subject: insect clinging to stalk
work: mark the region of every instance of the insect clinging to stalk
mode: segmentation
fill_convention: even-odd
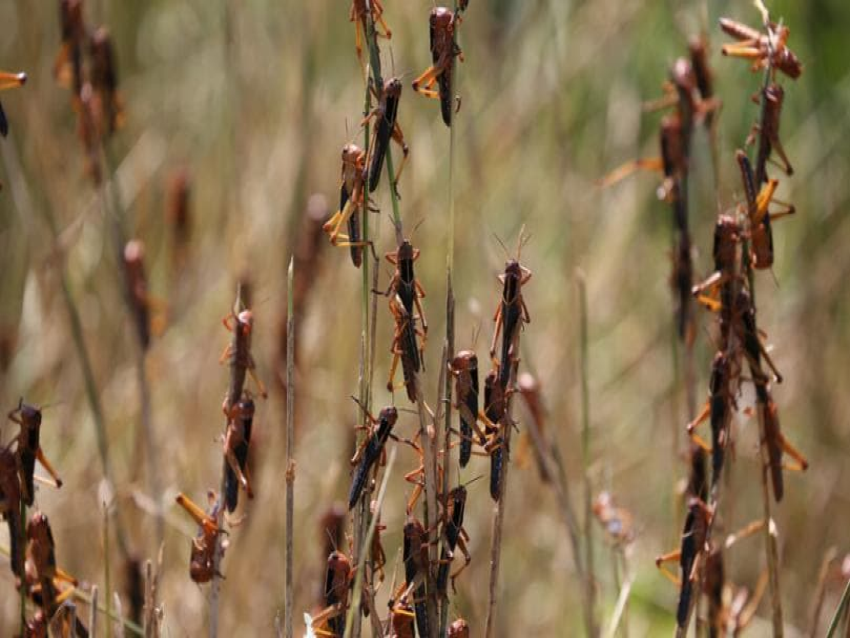
[[[24,565],[24,548],[21,543],[21,486],[17,460],[15,455],[11,450],[9,445],[0,449],[0,515],[7,521],[8,527],[10,547],[10,567],[15,576],[22,577]]]
[[[246,376],[250,374],[257,386],[260,396],[267,399],[267,393],[263,384],[254,372],[256,366],[251,351],[251,339],[253,328],[253,313],[246,308],[237,313],[235,308],[222,321],[225,328],[233,334],[231,342],[226,348],[220,358],[221,363],[229,359],[231,372],[230,377],[230,384],[222,407],[225,414],[229,418],[234,417],[234,409],[242,397]]]
[[[402,130],[398,123],[398,111],[402,88],[402,83],[397,77],[386,79],[379,94],[375,94],[379,103],[364,120],[364,124],[375,118],[377,122],[373,132],[370,150],[371,155],[368,174],[369,191],[374,192],[378,186],[385,157],[391,141],[395,142],[402,148],[403,158],[392,179],[391,187],[397,192],[397,183],[409,156],[409,148],[404,139]],[[370,90],[374,91],[370,79]]]
[[[503,286],[501,301],[494,316],[495,329],[490,351],[491,357],[495,357],[496,344],[501,331],[502,337],[501,358],[499,362],[499,382],[503,390],[507,389],[511,373],[511,368],[517,359],[518,353],[519,335],[523,325],[531,321],[528,310],[523,298],[522,288],[532,278],[532,272],[519,262],[519,253],[525,240],[521,232],[519,241],[516,259],[510,259],[506,262],[504,273],[497,277]]]
[[[16,439],[17,445],[15,452],[17,459],[23,499],[27,506],[32,506],[34,501],[34,473],[36,459],[40,462],[52,477],[56,488],[60,488],[63,483],[42,450],[40,443],[40,430],[42,422],[42,413],[40,409],[23,403],[23,399],[19,399],[18,407],[8,413],[8,418],[21,427]]]
[[[781,431],[779,422],[778,409],[775,402],[770,394],[769,389],[765,387],[763,391],[767,399],[761,407],[763,415],[765,445],[768,453],[768,463],[775,500],[780,503],[784,494],[784,488],[783,469],[794,471],[805,471],[808,467],[808,461],[784,436]],[[794,463],[783,463],[783,453],[786,453],[794,459]]]
[[[367,5],[367,0],[352,0],[350,12],[350,21],[355,24],[355,47],[358,59],[362,69],[363,65],[363,41],[368,37],[367,18],[371,12],[371,18],[376,36],[390,39],[393,34],[382,17],[384,9],[381,0],[368,0],[368,8]],[[378,29],[379,24],[383,31]]]
[[[356,451],[350,463],[355,467],[348,499],[349,510],[353,509],[359,500],[367,481],[370,470],[384,455],[384,447],[398,418],[398,412],[396,408],[391,406],[383,408],[376,420],[366,409],[360,406],[369,423],[364,428],[368,430],[368,434]]]
[[[477,433],[481,445],[486,444],[486,437],[478,425],[479,413],[479,380],[477,355],[472,350],[464,350],[457,353],[449,365],[449,371],[455,378],[455,394],[457,402],[455,406],[458,412],[460,429],[459,460],[461,467],[466,467],[471,457],[473,438],[473,432]]]
[[[422,361],[420,347],[417,341],[417,335],[424,337],[424,333],[419,333],[416,328],[413,319],[406,309],[400,297],[397,293],[390,298],[389,307],[394,319],[394,330],[393,341],[390,350],[393,356],[386,388],[391,392],[395,391],[394,377],[399,362],[401,360],[404,383],[408,398],[414,404],[417,400],[417,375],[422,366]]]
[[[463,54],[455,39],[456,30],[461,22],[461,17],[446,7],[435,7],[431,10],[429,19],[430,29],[430,47],[432,55],[432,65],[417,78],[412,83],[413,90],[427,97],[440,100],[442,118],[447,127],[452,125],[453,105],[453,98],[451,94],[453,65],[456,57],[463,61]],[[435,83],[439,84],[437,90],[432,88]]]
[[[326,608],[312,618],[312,629],[318,633],[325,626],[331,631],[333,636],[343,636],[345,621],[344,617],[349,605],[349,589],[355,570],[346,556],[341,552],[335,550],[328,556],[324,591]]]
[[[491,464],[489,486],[491,498],[495,501],[499,501],[502,491],[502,468],[507,459],[507,451],[504,444],[505,439],[502,429],[511,425],[504,423],[507,419],[507,401],[506,392],[498,381],[497,370],[493,369],[487,374],[484,381],[484,408],[483,412],[486,436],[487,439],[484,448],[490,457]]]
[[[736,153],[736,157],[742,177],[746,201],[746,207],[749,220],[749,231],[753,261],[753,266],[758,269],[770,268],[773,264],[774,258],[774,248],[772,228],[772,220],[795,213],[795,206],[774,200],[773,196],[778,186],[778,179],[769,179],[757,193],[754,174],[746,153],[739,149]],[[782,211],[770,213],[769,206],[773,201],[785,207]]]
[[[761,95],[757,94],[753,96],[753,100],[758,102],[760,97],[763,102],[763,114],[761,122],[754,124],[751,132],[746,141],[747,146],[754,141],[756,132],[761,132],[759,148],[759,157],[763,157],[765,162],[770,158],[771,152],[775,149],[783,163],[782,170],[789,176],[793,175],[793,168],[782,145],[779,132],[782,108],[784,100],[784,89],[778,83],[771,83],[762,89]]]
[[[694,585],[701,559],[705,555],[707,534],[713,517],[713,510],[700,499],[691,497],[688,503],[688,511],[683,531],[680,549],[657,557],[656,562],[657,567],[670,579],[681,586],[677,614],[677,623],[679,627],[684,627],[690,612]],[[680,565],[681,575],[680,579],[663,567],[663,563],[678,560]]]
[[[403,558],[405,578],[404,589],[413,590],[416,623],[420,636],[429,636],[426,597],[425,579],[430,565],[428,550],[428,534],[421,522],[409,510],[407,520],[403,529]]]
[[[719,23],[722,30],[738,42],[723,45],[722,50],[723,55],[753,60],[752,71],[758,71],[769,66],[774,70],[778,70],[792,79],[797,79],[802,74],[803,68],[799,59],[787,45],[790,32],[787,26],[770,23],[766,34],[737,21],[728,18],[720,17]]]
[[[363,211],[365,198],[364,193],[367,177],[367,153],[356,144],[350,143],[343,146],[341,158],[340,199],[339,208],[323,226],[323,231],[327,233],[332,244],[336,246],[351,247],[352,260],[355,266],[359,267],[362,261],[362,247],[370,244],[360,240],[360,216]],[[344,224],[347,228],[348,235],[341,233]]]
[[[448,629],[448,638],[470,638],[470,629],[466,620],[460,618],[451,623]]]
[[[123,122],[123,108],[121,98],[118,92],[118,80],[114,49],[110,35],[104,27],[99,27],[92,35],[89,43],[91,62],[91,82],[94,93],[97,98],[97,112],[99,116],[99,129],[104,137],[108,137],[119,129]]]
[[[471,563],[471,556],[466,545],[469,537],[463,526],[464,515],[467,495],[466,486],[461,485],[452,489],[447,496],[447,504],[442,532],[444,540],[437,577],[436,585],[438,593],[444,596],[447,590],[451,564],[456,548],[460,549],[465,559],[465,564],[455,572],[451,574],[452,585],[453,589],[456,578]]]
[[[245,391],[242,398],[235,407],[233,417],[228,420],[223,449],[227,464],[225,475],[225,500],[227,511],[232,513],[236,508],[238,503],[239,485],[243,487],[249,499],[253,499],[254,496],[247,464],[255,408],[255,404],[249,393]]]
[[[42,607],[48,615],[52,617],[59,605],[73,593],[78,581],[58,567],[55,554],[55,543],[47,516],[38,511],[33,513],[27,525],[27,557],[34,569]],[[69,583],[71,588],[60,590],[61,582]]]
[[[195,520],[199,527],[198,534],[192,541],[190,556],[190,576],[193,581],[199,584],[209,582],[215,577],[223,578],[223,575],[215,570],[215,555],[218,536],[224,532],[218,525],[216,521],[220,505],[214,492],[210,491],[207,496],[210,503],[210,509],[207,513],[181,492],[176,498],[176,502]],[[222,554],[226,547],[226,543],[222,542]]]

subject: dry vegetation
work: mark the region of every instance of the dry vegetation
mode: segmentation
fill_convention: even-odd
[[[0,635],[13,635],[43,607],[63,636],[73,619],[102,633],[181,635],[302,635],[305,611],[317,619],[317,635],[383,635],[382,621],[430,635],[466,620],[472,636],[662,635],[710,625],[753,635],[817,635],[850,630],[850,570],[846,398],[848,197],[846,33],[850,11],[843,1],[770,4],[772,23],[749,2],[677,3],[474,0],[451,5],[461,22],[437,11],[437,53],[429,54],[429,3],[357,1],[332,0],[293,2],[66,0],[0,4],[0,68],[27,73],[26,86],[1,94],[11,133],[0,141],[3,189],[0,193],[0,405],[11,412],[0,433],[0,590]],[[392,77],[401,78],[398,117],[404,140],[372,168],[397,88]],[[754,26],[757,72],[720,51],[751,35],[720,16]],[[796,212],[775,225],[762,216],[771,180]],[[696,567],[670,565],[671,584],[655,567],[654,558],[677,547],[694,552]],[[805,454],[807,473],[782,472],[780,460],[806,464],[779,447],[783,435]],[[362,227],[335,215],[342,187]],[[434,61],[436,101],[418,97],[431,75],[416,77]],[[654,168],[661,135],[663,173],[624,178],[634,168]],[[668,79],[664,114],[644,112]],[[705,425],[694,426],[707,387],[711,406]],[[481,418],[469,400],[475,359]],[[431,538],[405,563],[402,546]],[[705,452],[688,437],[691,428],[713,449]],[[613,175],[611,169],[636,156],[641,162]],[[397,356],[394,393],[385,383]],[[415,285],[403,264],[415,255]],[[417,483],[424,493],[407,508]]]

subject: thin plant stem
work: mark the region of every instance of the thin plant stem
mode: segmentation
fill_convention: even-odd
[[[294,276],[294,258],[290,258],[287,277],[288,284],[287,301],[287,328],[286,385],[287,398],[286,405],[286,542],[285,564],[286,582],[284,613],[286,638],[293,637],[293,565],[294,555],[293,551],[294,535],[294,497],[295,463],[293,456],[294,438],[295,368],[294,356],[295,340],[295,322],[293,296],[294,292],[293,280]]]
[[[25,557],[26,545],[26,504],[21,493],[19,505],[20,519],[20,524],[15,532],[19,535],[18,545],[21,558]],[[25,578],[21,578],[19,590],[20,594],[20,613],[21,633],[22,637],[26,635],[26,616],[27,584]],[[13,565],[14,568],[24,568],[25,558],[19,566]],[[21,574],[24,573],[22,569]]]
[[[838,606],[831,620],[826,636],[826,638],[832,638],[837,632],[840,621],[845,610],[850,602],[850,578],[848,581],[844,589]]]
[[[585,614],[587,635],[592,638],[597,635],[595,612],[595,578],[593,552],[592,513],[592,498],[590,480],[591,437],[590,426],[590,416],[588,336],[588,316],[586,282],[584,274],[580,271],[576,275],[579,300],[579,324],[581,393],[582,419],[582,463],[584,495],[584,512],[585,578],[586,593],[585,598],[586,609]]]
[[[109,532],[109,521],[108,504],[103,502],[103,539],[102,537],[104,556],[104,578],[105,588],[106,610],[107,616],[111,616],[112,595],[111,576]],[[106,637],[111,638],[112,634],[112,623],[106,622]]]

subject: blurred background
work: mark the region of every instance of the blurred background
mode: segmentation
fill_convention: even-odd
[[[63,272],[78,309],[108,432],[114,496],[134,556],[154,560],[159,550],[151,470],[165,511],[160,593],[167,636],[200,635],[206,628],[209,591],[188,579],[188,556],[195,525],[173,502],[178,490],[204,505],[206,489],[218,487],[221,468],[221,405],[229,373],[217,360],[230,337],[222,327],[240,277],[251,281],[255,321],[253,353],[271,396],[257,405],[253,467],[256,497],[233,532],[223,567],[221,622],[223,635],[270,635],[284,595],[284,416],[279,342],[286,301],[286,265],[304,230],[302,221],[313,193],[337,203],[340,149],[359,138],[364,88],[347,0],[278,3],[267,0],[87,0],[86,22],[108,26],[114,41],[127,121],[108,146],[125,212],[124,229],[145,243],[149,292],[163,307],[146,361],[154,452],[146,459],[138,371],[139,348],[126,305],[108,219],[88,175],[69,94],[52,76],[60,38],[57,2],[0,2],[0,67],[28,72],[27,86],[1,95],[12,133],[0,143],[3,188],[0,201],[0,405],[12,410],[20,398],[45,408],[41,445],[66,483],[60,491],[41,485],[35,502],[51,519],[59,564],[87,584],[104,586],[103,473],[61,281]],[[742,196],[733,151],[742,144],[758,113],[750,99],[762,80],[742,62],[720,57],[719,15],[757,24],[759,17],[750,2],[473,0],[463,22],[455,161],[457,348],[470,347],[479,327],[478,355],[485,363],[505,255],[495,236],[513,250],[522,224],[532,236],[521,257],[535,275],[523,293],[533,319],[523,335],[521,369],[532,371],[541,383],[549,431],[564,456],[574,505],[580,510],[582,491],[576,270],[583,270],[588,286],[591,492],[607,490],[633,515],[636,538],[628,552],[628,572],[634,579],[627,620],[630,636],[663,635],[672,630],[677,590],[654,567],[654,556],[676,547],[681,532],[686,410],[678,358],[673,349],[669,207],[656,199],[657,175],[643,174],[601,191],[594,181],[629,158],[656,156],[659,114],[642,114],[641,102],[658,97],[671,63],[686,52],[688,37],[707,32],[722,110],[717,124],[720,174],[715,177],[705,130],[694,139],[690,203],[698,277],[710,273],[713,219]],[[779,531],[785,618],[791,636],[808,630],[820,564],[829,549],[850,553],[848,384],[850,239],[848,160],[850,77],[844,40],[850,23],[850,3],[776,1],[768,7],[792,29],[789,44],[806,66],[801,79],[786,86],[781,138],[796,173],[782,182],[778,197],[795,204],[799,213],[775,226],[776,267],[758,278],[759,320],[786,381],[774,390],[785,434],[811,461],[807,474],[788,474],[785,499],[773,512]],[[309,288],[299,312],[296,459],[296,622],[314,607],[323,568],[321,514],[347,495],[359,365],[361,277],[346,253],[323,240],[311,252]],[[383,47],[384,69],[406,79],[399,118],[412,154],[399,186],[404,224],[423,253],[417,265],[430,326],[425,387],[429,403],[435,400],[444,327],[449,138],[436,102],[413,95],[408,83],[430,64],[427,17],[432,3],[386,0],[384,17],[394,33]],[[577,635],[582,629],[580,584],[555,498],[530,461],[509,476],[502,572],[499,635]],[[473,561],[458,582],[454,608],[482,636],[486,612],[491,502],[484,480],[471,486],[466,518]],[[724,524],[728,532],[762,515],[756,422],[741,413],[735,421],[736,440]],[[407,486],[400,477],[418,464],[410,450],[401,448],[382,516],[389,582],[399,549]],[[191,177],[191,222],[185,254],[176,256],[175,226],[166,213],[170,182],[181,168]],[[726,552],[727,578],[752,590],[765,564],[762,538],[757,536]],[[602,529],[594,527],[600,620],[606,625],[618,594]],[[391,315],[379,298],[374,406],[392,401],[384,386],[390,361]],[[698,313],[695,361],[699,402],[707,392],[713,317]],[[17,631],[18,600],[6,557],[0,560],[0,636]],[[394,249],[387,188],[377,191],[378,254]],[[115,587],[126,597],[125,565],[113,539],[108,560]],[[821,629],[837,603],[842,581],[829,577]],[[751,627],[752,635],[768,635],[769,604],[765,598]],[[465,481],[487,471],[487,459],[474,459],[461,476]],[[399,431],[412,437],[418,419],[402,412]],[[64,259],[56,259],[50,216],[56,220]],[[9,442],[17,428],[5,423],[1,441]],[[379,287],[385,288],[390,268],[383,262]],[[388,581],[379,592],[380,610],[390,589]],[[517,405],[520,432],[529,415]],[[746,386],[739,407],[753,404]]]

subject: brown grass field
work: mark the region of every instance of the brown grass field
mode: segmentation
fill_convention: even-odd
[[[34,507],[50,518],[59,566],[79,579],[76,613],[87,626],[92,585],[104,612],[132,616],[126,560],[153,561],[161,636],[195,636],[207,633],[231,636],[273,635],[291,613],[296,635],[304,635],[304,612],[316,614],[324,584],[326,535],[319,520],[332,504],[346,502],[361,412],[350,397],[363,397],[361,342],[373,339],[371,412],[393,404],[400,410],[395,434],[412,439],[421,428],[416,404],[386,388],[395,325],[383,295],[373,305],[372,282],[323,236],[305,245],[310,210],[331,216],[339,200],[340,151],[347,142],[363,143],[364,77],[355,52],[349,1],[85,0],[85,27],[107,26],[114,47],[124,121],[111,136],[99,111],[85,111],[78,94],[53,76],[62,37],[57,2],[0,2],[0,69],[28,74],[26,86],[0,94],[11,132],[0,144],[0,407],[44,406],[41,448],[64,481],[60,490],[37,482]],[[677,339],[670,282],[676,236],[670,204],[658,200],[659,173],[642,172],[603,189],[598,180],[629,159],[657,156],[660,113],[645,112],[693,36],[707,35],[718,109],[712,135],[700,116],[693,129],[685,184],[695,283],[712,274],[714,221],[724,210],[747,218],[736,154],[761,113],[756,98],[766,76],[720,51],[731,39],[716,26],[723,15],[760,28],[761,16],[750,1],[471,0],[457,31],[465,62],[456,64],[455,91],[462,99],[450,135],[437,102],[414,94],[410,83],[430,64],[428,18],[432,2],[383,0],[392,39],[379,41],[384,75],[403,78],[399,117],[411,155],[398,184],[403,232],[422,252],[416,264],[429,326],[420,390],[430,409],[446,411],[440,388],[446,326],[447,262],[453,246],[454,350],[475,348],[484,377],[502,288],[497,278],[525,230],[521,261],[534,275],[521,291],[531,316],[514,359],[538,380],[545,409],[543,451],[551,470],[562,459],[562,480],[541,482],[529,430],[532,415],[518,392],[510,393],[514,421],[492,636],[576,636],[586,634],[588,556],[592,557],[593,622],[598,635],[649,636],[674,634],[679,590],[655,568],[655,557],[681,545],[689,468],[687,424],[708,395],[712,358],[721,345],[716,316],[692,304],[692,349]],[[744,635],[825,635],[850,577],[850,368],[850,250],[848,157],[850,88],[846,43],[850,6],[841,0],[770,1],[771,17],[791,29],[787,44],[804,64],[800,79],[776,76],[785,91],[780,136],[794,175],[768,163],[780,200],[793,203],[797,213],[773,225],[775,263],[753,273],[759,331],[784,380],[770,385],[784,435],[809,461],[807,472],[784,472],[785,494],[778,504],[764,481],[757,374],[739,347],[726,458],[714,512],[712,544],[764,514],[765,492],[775,527],[777,600],[768,586]],[[255,499],[240,492],[216,586],[189,578],[189,552],[198,528],[174,501],[181,491],[206,508],[206,491],[221,489],[224,400],[231,369],[218,358],[232,337],[222,326],[240,281],[253,312],[252,355],[269,399],[257,397],[249,464]],[[473,636],[486,636],[494,508],[488,489],[490,461],[477,455],[461,470],[455,448],[447,465],[450,487],[470,481],[464,522],[472,559],[448,601],[448,619],[466,618]],[[374,600],[384,621],[393,578],[403,582],[402,533],[412,484],[401,478],[419,465],[411,446],[389,440],[395,456],[381,512],[387,575]],[[295,314],[293,607],[285,609],[286,355],[287,265],[295,252]],[[728,606],[735,591],[753,593],[772,558],[762,531],[724,552]],[[385,291],[394,268],[382,257],[397,247],[387,173],[370,199],[369,236],[380,259],[377,288]],[[143,350],[119,255],[131,237],[143,241],[151,345]],[[0,637],[20,633],[21,600],[8,556],[11,538],[0,525]],[[629,541],[616,546],[587,507],[604,490],[628,513]],[[189,216],[182,243],[169,198],[180,170],[190,179]],[[709,636],[707,595],[701,597],[690,631]],[[746,231],[738,242],[737,285],[747,286]],[[355,529],[349,516],[341,552],[352,555]],[[12,443],[19,426],[3,421],[0,446]],[[86,112],[102,133],[82,142]],[[81,346],[90,360],[91,384],[80,361]],[[115,629],[98,613],[98,635]],[[372,635],[372,620],[362,619],[362,635]],[[103,440],[93,405],[102,408]]]

